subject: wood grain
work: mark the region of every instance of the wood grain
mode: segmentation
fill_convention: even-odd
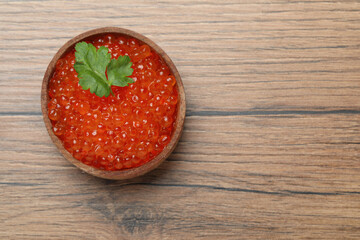
[[[185,0],[152,2],[134,1],[78,1],[0,1],[0,239],[360,239],[360,134],[360,2],[313,0],[303,1],[261,0],[189,1]],[[149,37],[168,53],[180,72],[187,96],[187,115],[183,135],[174,153],[156,170],[144,176],[131,180],[117,182],[98,179],[79,171],[61,156],[49,138],[42,120],[40,105],[41,79],[51,58],[66,41],[84,31],[103,26],[114,26],[128,28]]]

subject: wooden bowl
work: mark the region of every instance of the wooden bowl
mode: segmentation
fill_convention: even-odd
[[[82,170],[90,174],[98,177],[107,179],[120,180],[132,178],[142,175],[156,168],[169,156],[176,146],[180,138],[182,132],[185,116],[185,111],[186,107],[185,100],[185,94],[183,84],[179,73],[174,64],[164,51],[150,39],[138,33],[126,29],[114,27],[106,27],[88,31],[75,37],[63,45],[55,55],[49,64],[45,73],[43,80],[41,92],[41,104],[44,122],[50,137],[59,150],[67,160]],[[98,35],[102,35],[108,33],[113,33],[135,38],[148,45],[156,52],[159,54],[166,63],[176,79],[179,98],[177,109],[177,116],[175,124],[175,128],[170,142],[163,150],[160,154],[150,161],[138,167],[134,168],[116,171],[108,171],[97,169],[91,166],[89,166],[74,158],[64,147],[61,141],[57,138],[53,132],[51,122],[48,116],[48,106],[49,96],[48,94],[49,82],[54,73],[56,62],[66,53],[75,46],[75,44],[84,40]]]

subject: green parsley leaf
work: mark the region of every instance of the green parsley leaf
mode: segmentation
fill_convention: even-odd
[[[81,42],[76,44],[75,48],[76,52],[75,53],[76,61],[74,65],[74,68],[78,74],[79,83],[85,91],[86,90],[90,89],[90,92],[95,94],[100,97],[107,97],[112,94],[111,85],[119,86],[123,87],[135,81],[127,76],[129,76],[133,73],[132,64],[128,56],[120,56],[117,60],[113,59],[111,61],[111,55],[106,47],[102,46],[97,50],[91,43]],[[107,69],[108,79],[106,76],[106,71]]]
[[[133,79],[128,77],[132,75],[133,71],[132,67],[131,69],[132,63],[129,57],[130,56],[121,56],[117,59],[112,59],[108,67],[107,71],[108,77],[110,84],[117,86],[123,87],[128,86],[129,83],[134,83]]]

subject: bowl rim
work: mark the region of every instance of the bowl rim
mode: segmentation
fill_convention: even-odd
[[[143,175],[158,167],[172,152],[175,148],[181,136],[183,129],[186,109],[185,92],[181,77],[176,67],[168,55],[153,41],[141,34],[124,28],[114,27],[104,27],[90,30],[80,34],[68,41],[59,49],[50,62],[43,77],[41,92],[41,106],[44,123],[51,139],[57,148],[68,161],[83,171],[100,178],[116,180],[121,180],[128,179]],[[178,94],[177,116],[175,124],[175,128],[170,141],[167,146],[165,146],[161,153],[148,162],[138,167],[123,170],[113,171],[108,171],[95,168],[91,166],[87,165],[76,159],[65,149],[60,140],[53,132],[51,122],[48,116],[48,107],[47,107],[49,99],[48,91],[49,81],[53,75],[55,67],[57,61],[77,43],[85,39],[99,35],[111,34],[110,33],[128,36],[137,39],[146,44],[160,56],[164,60],[176,79]]]

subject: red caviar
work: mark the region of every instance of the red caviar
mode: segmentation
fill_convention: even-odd
[[[149,46],[133,38],[128,38],[118,35],[109,34],[86,41],[98,48],[103,45],[108,48],[113,58],[117,58],[121,55],[128,55],[133,63],[134,72],[131,77],[136,82],[126,87],[111,86],[114,96],[100,98],[88,90],[83,90],[79,84],[79,80],[73,66],[75,62],[75,50],[73,49],[57,61],[54,74],[49,83],[49,92],[48,115],[51,120],[54,134],[61,140],[66,150],[70,152],[79,161],[96,168],[112,171],[137,167],[155,158],[170,141],[174,128],[178,98],[176,82],[167,65],[155,51],[151,50]]]

